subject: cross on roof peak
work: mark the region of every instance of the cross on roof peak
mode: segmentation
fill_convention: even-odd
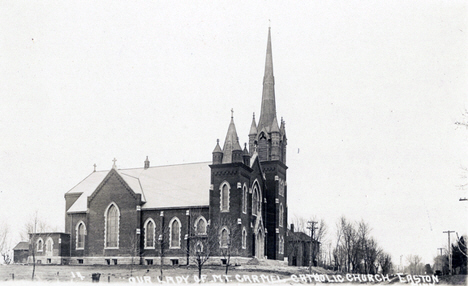
[[[116,166],[116,163],[117,159],[115,158],[111,161],[113,161],[113,167],[115,170]]]

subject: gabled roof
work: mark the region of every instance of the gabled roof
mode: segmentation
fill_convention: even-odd
[[[12,249],[15,250],[28,250],[29,248],[29,244],[26,240],[25,242],[20,242]]]
[[[146,169],[144,168],[122,169],[117,170],[118,173],[135,193],[142,195],[143,204],[142,209],[196,206],[208,206],[209,202],[210,170],[209,165],[211,162],[150,167]],[[102,171],[98,172],[94,172],[67,193],[83,193],[69,209],[67,213],[80,212],[85,212],[87,209],[87,197],[93,193],[109,172],[110,171]]]

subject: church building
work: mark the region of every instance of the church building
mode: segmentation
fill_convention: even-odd
[[[114,164],[111,170],[93,172],[65,194],[66,211],[65,216],[65,233],[70,237],[59,241],[69,243],[68,253],[61,253],[62,261],[72,264],[157,264],[161,263],[174,265],[190,263],[190,255],[210,250],[211,263],[224,263],[227,251],[236,262],[244,263],[253,258],[283,260],[288,256],[286,252],[287,219],[288,209],[287,205],[286,150],[287,143],[284,120],[277,120],[270,29],[268,35],[260,117],[257,124],[254,114],[248,136],[248,142],[241,146],[232,114],[222,149],[218,139],[210,162],[162,166],[151,166],[147,157],[141,168],[120,169]],[[50,261],[46,256],[41,261]],[[41,253],[36,251],[36,256],[40,257]],[[214,244],[206,245],[214,240]]]

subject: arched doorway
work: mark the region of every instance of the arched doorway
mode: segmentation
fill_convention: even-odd
[[[255,257],[259,259],[263,259],[264,257],[264,234],[262,229],[260,227],[256,235],[255,246]]]

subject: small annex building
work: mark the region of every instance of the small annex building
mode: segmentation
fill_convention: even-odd
[[[21,241],[23,242],[19,242],[13,249],[13,263],[19,264],[23,264],[27,263],[29,251],[29,242],[27,241]]]
[[[69,236],[69,241],[63,237],[54,237],[54,252],[57,245],[67,243],[69,248],[57,249],[57,259],[68,259],[69,264],[127,264],[131,263],[150,264],[188,264],[193,251],[201,253],[211,250],[211,263],[223,263],[223,255],[228,251],[239,264],[254,258],[285,260],[288,210],[287,202],[286,153],[287,140],[284,121],[277,122],[271,42],[271,33],[269,28],[260,116],[257,124],[254,114],[251,125],[247,143],[241,147],[232,114],[222,149],[218,139],[209,161],[188,164],[161,166],[151,166],[148,157],[140,168],[118,168],[115,162],[110,170],[93,172],[65,194],[65,234]],[[44,259],[53,259],[45,254]]]

